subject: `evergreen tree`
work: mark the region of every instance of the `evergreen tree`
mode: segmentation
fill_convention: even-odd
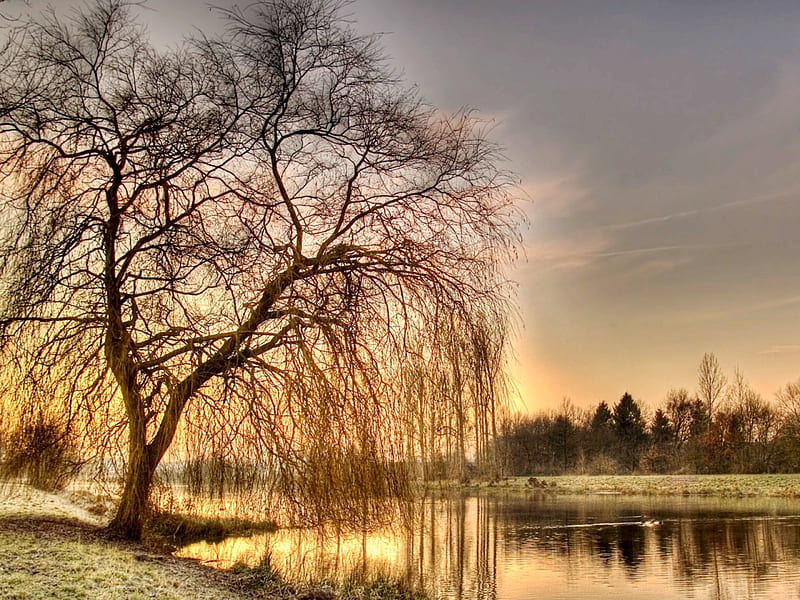
[[[674,446],[675,433],[664,410],[658,408],[649,426],[650,444],[640,463],[648,472],[665,473],[670,471],[675,463]]]
[[[597,430],[602,428],[611,426],[613,419],[613,415],[606,402],[601,400],[597,407],[592,418],[591,425],[592,430]]]
[[[619,456],[625,469],[633,472],[639,465],[639,461],[647,436],[645,425],[639,406],[630,394],[626,392],[615,406],[613,412],[613,428],[620,453]]]
[[[591,457],[597,457],[600,455],[607,455],[611,454],[614,445],[615,437],[613,429],[613,415],[606,402],[602,400],[598,405],[592,417],[589,427],[586,448]]]
[[[653,444],[657,446],[665,446],[673,441],[674,434],[670,422],[666,415],[662,409],[657,409],[650,427],[650,433]]]

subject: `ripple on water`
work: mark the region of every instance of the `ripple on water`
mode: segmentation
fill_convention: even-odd
[[[425,588],[432,596],[446,600],[496,600],[618,598],[663,600],[693,598],[772,600],[800,598],[800,500],[781,500],[686,498],[598,496],[538,498],[477,496],[422,502],[412,527],[366,533],[321,534],[315,531],[290,530],[209,544],[202,543],[182,548],[180,555],[197,557],[223,567],[240,561],[255,565],[267,554],[273,566],[290,579],[346,578],[349,572],[379,572]]]

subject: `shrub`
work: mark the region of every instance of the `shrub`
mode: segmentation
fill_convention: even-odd
[[[586,474],[591,475],[613,475],[621,473],[621,468],[617,460],[606,454],[601,453],[591,458],[586,465]]]
[[[3,453],[0,462],[0,473],[5,479],[24,478],[31,486],[47,491],[62,490],[82,465],[76,445],[72,439],[67,425],[40,412],[34,418],[20,423],[4,436]]]

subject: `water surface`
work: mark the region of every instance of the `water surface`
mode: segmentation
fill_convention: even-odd
[[[353,573],[384,573],[425,589],[432,597],[447,600],[585,600],[589,598],[674,599],[684,598],[743,599],[800,599],[800,501],[779,499],[721,499],[682,497],[646,497],[603,495],[565,497],[503,496],[470,496],[424,501],[407,527],[398,526],[375,532],[337,533],[287,529],[273,534],[226,540],[218,544],[199,543],[182,549],[181,555],[198,557],[213,564],[226,567],[236,562],[255,564],[266,558],[289,579],[342,579]]]

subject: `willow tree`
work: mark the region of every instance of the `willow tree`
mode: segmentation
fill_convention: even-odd
[[[473,456],[475,467],[484,475],[496,476],[498,469],[497,460],[491,442],[497,435],[497,416],[507,397],[506,380],[504,376],[507,349],[506,342],[509,329],[508,315],[497,313],[482,314],[470,319],[456,318],[452,315],[442,315],[443,319],[437,322],[435,329],[417,341],[416,347],[409,348],[401,369],[403,430],[407,456],[421,467],[421,476],[427,480],[445,477],[460,479],[468,477],[467,458]]]
[[[289,461],[293,474],[332,447],[349,456],[375,456],[393,418],[393,379],[410,339],[429,333],[445,312],[467,320],[502,310],[507,300],[501,267],[517,243],[508,177],[498,166],[498,150],[468,111],[445,115],[424,103],[389,71],[376,38],[357,34],[329,0],[262,0],[243,9],[219,11],[225,34],[186,41],[178,50],[155,49],[136,20],[137,7],[120,0],[102,0],[64,20],[52,12],[9,29],[0,67],[0,203],[2,207],[2,362],[70,413],[70,421],[111,440],[121,430],[126,457],[122,495],[111,528],[129,537],[139,537],[156,468],[182,428],[232,441],[216,447]]]

